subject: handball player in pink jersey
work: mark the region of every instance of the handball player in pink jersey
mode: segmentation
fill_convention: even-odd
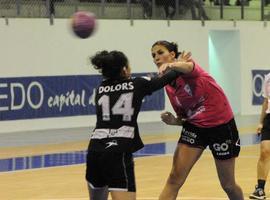
[[[200,157],[207,146],[209,147],[213,155],[220,183],[230,200],[244,200],[242,191],[235,181],[235,158],[239,155],[240,149],[240,141],[232,110],[227,98],[222,89],[210,75],[191,59],[189,54],[184,53],[180,55],[177,44],[166,41],[157,41],[153,45],[151,50],[154,62],[157,66],[161,75],[169,68],[176,70],[182,73],[175,81],[173,81],[165,87],[167,94],[176,113],[176,116],[169,112],[165,112],[161,114],[162,121],[169,125],[176,125],[183,126],[180,138],[174,154],[173,162],[171,171],[165,186],[159,198],[161,200],[173,200],[177,198],[178,192],[184,183],[192,167]]]

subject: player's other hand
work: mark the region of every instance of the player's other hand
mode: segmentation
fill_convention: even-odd
[[[257,131],[257,135],[260,135],[261,133],[261,132],[263,125],[264,124],[260,123],[257,128],[256,133]]]
[[[161,113],[161,120],[165,123],[169,125],[176,125],[177,119],[171,112],[164,111],[166,112]]]
[[[159,72],[160,75],[166,74],[165,73],[168,69],[172,67],[172,63],[166,63],[164,64],[163,64],[158,68]]]

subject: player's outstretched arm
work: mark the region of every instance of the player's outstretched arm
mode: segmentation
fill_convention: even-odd
[[[174,70],[168,70],[162,75],[158,76],[151,78],[151,79],[147,84],[146,88],[148,88],[150,92],[153,92],[162,88],[166,85],[170,83],[174,80],[181,75],[181,73]]]
[[[191,61],[174,61],[176,62],[162,64],[159,68],[159,73],[162,74],[163,74],[169,69],[175,70],[182,73],[186,74],[192,72],[194,67],[194,63]]]

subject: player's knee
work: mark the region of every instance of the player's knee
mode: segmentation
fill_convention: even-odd
[[[231,193],[235,191],[236,185],[235,183],[231,183],[227,182],[229,183],[221,183],[221,185],[223,189],[226,193]]]
[[[181,187],[183,185],[184,181],[184,179],[182,175],[180,174],[182,173],[175,172],[171,172],[169,176],[168,182],[171,184],[175,185],[179,187]]]
[[[270,148],[262,148],[261,151],[260,155],[260,159],[264,161],[265,160],[266,160],[270,159]]]

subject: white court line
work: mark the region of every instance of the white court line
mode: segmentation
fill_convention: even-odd
[[[226,200],[229,198],[221,197],[179,197],[181,198],[177,198],[176,200],[181,200],[179,199],[188,200]],[[55,198],[51,199],[38,199],[41,200],[89,200],[89,198],[56,198],[58,199]],[[157,197],[139,197],[138,199],[138,197],[135,199],[140,200],[156,200],[159,198]],[[29,200],[33,200],[35,199],[31,199]],[[37,200],[36,198],[35,200]]]
[[[136,157],[135,155],[134,159],[145,159],[151,157],[162,157],[173,156],[173,154],[171,153],[167,154],[139,154],[142,155],[146,155],[144,156],[138,156]],[[244,158],[258,158],[258,156],[256,155],[238,155],[240,156],[235,159]],[[206,152],[202,155],[205,157],[213,157],[211,153],[212,152]]]
[[[227,198],[213,197],[181,197],[181,199],[179,198],[175,199],[178,200],[227,200]],[[41,200],[89,200],[89,198],[59,198],[57,199],[38,199]],[[156,200],[159,198],[157,197],[147,197],[143,198],[135,198],[138,200]],[[33,200],[35,199],[31,199],[29,200]],[[37,200],[36,198],[35,200]],[[111,200],[110,198],[109,200]]]

